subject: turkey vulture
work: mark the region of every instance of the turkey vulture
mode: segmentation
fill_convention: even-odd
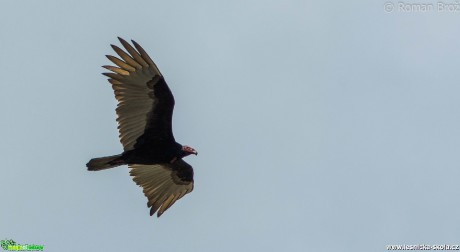
[[[190,147],[176,142],[172,131],[172,118],[175,101],[173,96],[159,69],[141,46],[132,40],[134,48],[122,38],[118,38],[126,51],[114,45],[110,45],[121,58],[109,55],[105,56],[117,66],[104,65],[103,67],[113,72],[103,74],[108,77],[114,91],[118,104],[116,110],[120,140],[125,150],[118,155],[96,158],[90,160],[86,165],[89,171],[97,171],[111,168],[122,165],[127,165],[131,168],[130,173],[137,185],[141,186],[145,195],[148,199],[147,205],[150,209],[150,215],[157,213],[158,218],[178,200],[193,190],[193,168],[181,158],[193,154],[197,155],[197,151]]]

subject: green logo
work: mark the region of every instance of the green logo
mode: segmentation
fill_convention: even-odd
[[[2,240],[0,241],[1,247],[5,250],[7,250],[9,245],[16,245],[16,242],[11,239],[9,240]]]
[[[44,249],[44,245],[28,244],[23,245],[21,244],[17,244],[14,240],[10,239],[11,240],[2,240],[1,239],[0,244],[3,249],[3,250],[12,251],[43,251]]]

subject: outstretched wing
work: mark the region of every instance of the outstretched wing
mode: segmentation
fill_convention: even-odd
[[[172,131],[172,117],[174,105],[174,98],[162,75],[155,64],[142,47],[134,41],[132,41],[134,48],[127,42],[121,38],[119,39],[126,52],[114,45],[111,45],[120,58],[109,55],[106,57],[117,66],[102,66],[113,73],[102,73],[110,78],[108,80],[112,85],[115,95],[119,103],[116,112],[118,116],[117,120],[119,125],[120,140],[124,147],[125,152],[141,145],[153,142],[160,143],[174,141],[174,137]]]
[[[193,170],[191,166],[181,159],[179,159],[173,163],[169,163],[149,165],[130,165],[131,170],[130,173],[137,185],[141,186],[145,195],[148,199],[147,205],[150,209],[150,214],[151,216],[158,211],[157,216],[159,217],[178,200],[186,194],[191,192],[194,186],[193,179]]]

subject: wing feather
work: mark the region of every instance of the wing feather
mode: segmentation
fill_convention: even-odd
[[[123,46],[133,58],[136,62],[142,66],[142,68],[148,68],[149,66],[136,50],[127,42],[123,39],[119,37],[118,38]]]
[[[107,58],[115,64],[121,68],[128,70],[126,71],[134,72],[136,69],[131,66],[125,62],[118,58],[114,56],[108,55],[106,55]]]
[[[136,42],[133,39],[132,42],[136,48],[139,52],[141,57],[151,66],[153,66],[154,69],[156,74],[161,75],[161,74],[155,63],[153,61],[143,48]]]
[[[114,79],[118,81],[123,81],[124,78],[123,75],[121,75],[114,73],[104,73],[102,74],[112,79]]]
[[[129,75],[129,72],[125,70],[124,70],[121,68],[116,67],[107,65],[103,65],[105,66],[101,66],[109,70],[119,74],[122,75]]]
[[[113,49],[126,63],[135,68],[140,69],[143,67],[138,63],[130,56],[121,49],[115,45],[111,45],[111,46]],[[134,71],[135,71],[135,69],[131,70]]]
[[[158,218],[177,201],[185,195],[193,190],[193,170],[191,166],[181,159],[171,163],[148,165],[141,165],[137,164],[128,166],[131,168],[130,174],[137,185],[142,186],[144,194],[148,198],[147,206],[150,207],[150,215],[157,213]]]

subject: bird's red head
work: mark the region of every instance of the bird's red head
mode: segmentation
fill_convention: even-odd
[[[182,149],[183,157],[187,156],[191,154],[197,155],[198,154],[196,150],[191,147],[185,145],[181,147],[183,148]]]

